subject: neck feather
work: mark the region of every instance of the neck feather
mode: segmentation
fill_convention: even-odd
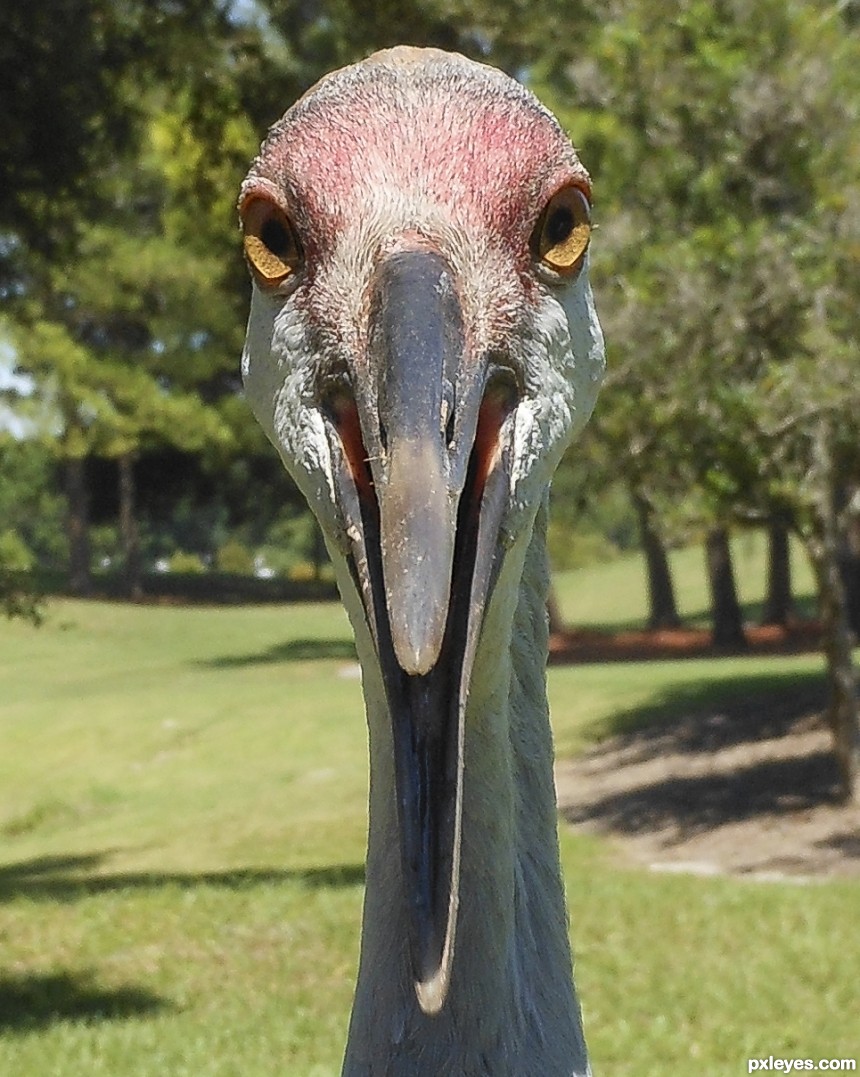
[[[400,906],[400,870],[393,791],[392,750],[381,686],[365,662],[365,691],[370,729],[371,784],[367,876],[360,966],[343,1074],[347,1077],[410,1077],[490,1074],[503,1077],[539,1072],[546,1077],[578,1077],[589,1073],[577,1001],[573,989],[567,921],[558,852],[552,745],[546,693],[545,666],[547,652],[545,504],[526,547],[510,552],[487,617],[475,664],[467,713],[460,905],[451,988],[444,1010],[434,1018],[421,1014],[415,999],[405,946],[406,928]]]

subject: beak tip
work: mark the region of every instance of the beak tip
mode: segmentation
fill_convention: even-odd
[[[428,634],[415,638],[404,638],[404,633],[396,633],[394,641],[394,648],[397,661],[403,671],[409,676],[418,676],[427,674],[435,665],[438,659],[441,648],[441,632],[438,639],[434,638]]]
[[[447,601],[432,602],[432,596],[412,594],[409,601],[392,602],[392,596],[388,595],[388,604],[393,647],[398,664],[407,675],[425,675],[433,669],[439,658],[445,632],[448,608]]]
[[[442,1010],[448,995],[449,980],[444,968],[440,968],[433,977],[425,981],[415,980],[415,987],[416,995],[421,1011],[428,1016],[435,1016]]]

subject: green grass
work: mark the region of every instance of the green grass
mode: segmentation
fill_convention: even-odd
[[[23,1077],[321,1077],[338,1073],[356,964],[362,894],[366,783],[365,731],[346,618],[335,605],[226,609],[129,607],[118,604],[57,602],[43,628],[0,623],[0,1073]],[[830,882],[812,886],[659,876],[618,867],[600,843],[565,832],[562,845],[588,1030],[597,1075],[740,1074],[752,1055],[858,1055],[856,971],[860,964],[857,885]],[[820,659],[811,658],[639,664],[551,669],[550,684],[558,745],[565,754],[616,728],[666,719],[715,695],[759,691],[819,675]],[[591,585],[589,572],[564,584],[580,597]]]
[[[765,658],[737,658],[595,664],[587,666],[553,666],[548,672],[556,751],[561,756],[570,756],[608,735],[625,732],[699,712],[710,706],[777,695],[782,696],[823,683],[822,659],[817,655]]]
[[[587,569],[559,572],[555,577],[557,596],[565,619],[573,624],[602,627],[642,627],[647,617],[646,581],[642,556],[637,552],[630,552],[616,559],[591,566]],[[670,551],[669,555],[679,612],[685,620],[701,623],[707,620],[709,605],[703,551],[698,545]],[[762,531],[751,531],[736,535],[732,541],[733,559],[740,599],[746,615],[752,619],[759,616],[766,574],[766,540]],[[813,577],[807,560],[798,542],[793,542],[791,548],[791,565],[795,594],[803,611],[812,612]]]
[[[57,602],[42,630],[11,623],[0,626],[3,695],[0,770],[0,955],[0,1073],[22,1075],[239,1075],[335,1073],[339,1059],[353,980],[363,878],[365,750],[359,683],[353,676],[348,626],[337,606],[206,610]]]

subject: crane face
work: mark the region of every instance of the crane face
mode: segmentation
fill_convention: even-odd
[[[603,346],[588,279],[591,186],[571,144],[551,114],[523,87],[492,68],[434,50],[399,48],[324,77],[273,126],[242,187],[239,206],[253,295],[242,367],[248,401],[320,521],[356,633],[368,692],[379,686],[393,758],[409,951],[419,1002],[427,1014],[441,1009],[448,990],[456,930],[461,842],[465,718],[476,650],[495,601],[502,619],[513,617],[512,602],[497,596],[500,578],[515,577],[540,504],[561,452],[592,411],[603,370]]]

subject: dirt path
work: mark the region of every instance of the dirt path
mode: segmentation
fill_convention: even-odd
[[[670,724],[612,737],[576,760],[560,762],[555,773],[562,816],[575,828],[610,836],[621,858],[656,870],[738,874],[759,878],[792,877],[800,881],[829,876],[860,877],[860,808],[843,807],[835,801],[836,776],[828,733],[820,724],[815,696],[795,691],[761,701],[725,704]],[[631,639],[611,639],[600,653],[593,633],[587,642],[587,652],[601,656],[585,658],[583,642],[555,648],[556,659],[576,656],[591,661],[633,656]],[[707,639],[653,640],[654,648],[648,653],[646,633],[639,633],[635,642],[636,657],[665,657],[669,653],[706,653]],[[815,637],[806,632],[781,642],[762,640],[770,653],[809,649]]]

